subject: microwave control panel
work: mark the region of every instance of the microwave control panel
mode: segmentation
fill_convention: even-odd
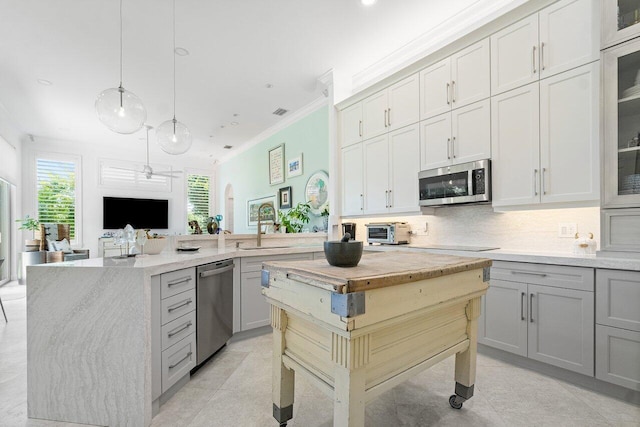
[[[473,195],[481,194],[485,194],[485,168],[477,169],[472,171],[473,183]]]

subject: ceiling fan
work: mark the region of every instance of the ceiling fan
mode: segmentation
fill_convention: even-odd
[[[130,171],[134,171],[143,174],[147,179],[151,179],[153,175],[174,178],[178,178],[173,174],[182,174],[182,171],[174,171],[170,170],[166,171],[154,171],[149,162],[149,130],[153,128],[152,126],[145,124],[146,132],[146,163],[141,171],[140,170],[132,169],[117,167],[112,167],[115,169],[125,170]]]

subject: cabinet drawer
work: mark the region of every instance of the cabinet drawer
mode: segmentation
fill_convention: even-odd
[[[596,323],[640,332],[640,310],[638,307],[640,300],[640,272],[630,271],[596,269]]]
[[[191,290],[172,296],[161,301],[161,312],[162,326],[190,312],[195,310],[196,296],[195,289],[191,289]]]
[[[174,320],[161,327],[162,341],[162,350],[164,350],[196,331],[196,313],[195,310]]]
[[[313,255],[313,252],[303,253],[280,255],[275,255],[251,257],[245,257],[241,258],[241,273],[252,272],[256,272],[262,270],[262,262],[273,261],[279,261],[302,260],[309,260],[313,259]]]
[[[640,332],[631,331],[607,326],[596,325],[596,378],[625,387],[635,390],[640,391],[640,346]]]
[[[594,269],[583,267],[573,267],[513,262],[494,261],[491,270],[491,278],[514,282],[536,284],[555,287],[580,290],[594,292]]]
[[[161,298],[164,299],[182,292],[195,288],[195,283],[196,275],[195,268],[189,268],[161,274]]]
[[[166,392],[169,388],[185,375],[189,373],[196,363],[196,334],[192,334],[162,352],[162,393]]]

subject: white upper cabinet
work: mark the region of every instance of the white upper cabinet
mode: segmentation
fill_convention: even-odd
[[[420,73],[421,92],[420,97],[420,119],[424,120],[451,110],[490,97],[490,68],[489,39],[485,39],[427,68]]]
[[[363,154],[362,143],[358,143],[342,149],[342,162],[341,166],[342,186],[342,215],[361,215],[363,212]]]
[[[370,96],[362,101],[362,139],[366,140],[410,124],[418,122],[419,118],[419,79],[417,74],[401,81],[384,90]]]
[[[538,22],[538,15],[534,14],[498,32],[491,36],[491,94],[495,95],[530,83],[539,79]]]
[[[502,206],[525,205],[538,203],[540,199],[539,192],[539,83],[535,82],[523,87],[492,97],[491,131],[492,159],[492,204],[497,207]]]
[[[492,171],[493,207],[548,203],[597,201],[599,196],[599,64],[595,62],[499,95],[492,98]]]
[[[496,33],[491,36],[491,94],[495,95],[568,70],[599,59],[599,10],[597,0],[562,0],[529,17],[522,20]]]
[[[600,63],[592,63],[540,81],[540,120],[541,192],[542,203],[557,202],[590,201],[599,200],[599,111]]]
[[[342,148],[356,143],[362,141],[362,103],[359,102],[341,111],[340,117],[341,135],[341,140]]]
[[[388,138],[387,134],[367,140],[363,143],[364,163],[364,213],[369,214],[387,213],[389,201],[388,196],[389,187],[388,183],[389,167]]]
[[[387,109],[388,101],[387,92],[386,90],[370,96],[362,102],[363,118],[363,139],[365,140],[382,134],[387,132]]]
[[[563,0],[544,9],[539,13],[540,65],[540,78],[545,78],[598,59],[599,55],[600,35],[599,4],[598,0]]]
[[[390,158],[388,205],[390,213],[403,212],[419,212],[419,205],[418,174],[420,170],[419,146],[420,140],[419,136],[420,128],[417,123],[403,128],[389,134],[389,160]]]
[[[601,29],[602,33],[602,49],[606,48],[630,39],[640,35],[640,7],[640,3],[636,0],[602,0],[601,5],[602,25]]]
[[[421,142],[420,146],[421,170],[431,169],[461,163],[491,158],[490,111],[490,99],[481,101],[426,120],[421,122]]]

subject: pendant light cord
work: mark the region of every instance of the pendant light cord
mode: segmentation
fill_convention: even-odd
[[[173,0],[173,53],[172,51],[173,59],[173,100],[174,120],[175,123],[176,100],[176,56],[175,52],[176,46],[176,33],[175,28],[176,26],[175,21],[176,21],[175,17],[176,13],[175,0]],[[175,124],[174,125],[174,136],[175,134]]]
[[[123,75],[123,26],[122,21],[123,23],[122,10],[122,0],[120,0],[120,87],[122,87]]]

